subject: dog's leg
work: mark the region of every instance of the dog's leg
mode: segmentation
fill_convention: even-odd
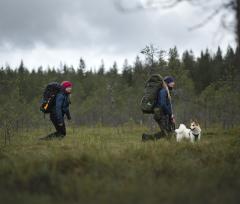
[[[178,136],[177,134],[176,139],[177,142],[181,142],[182,138],[179,134]]]
[[[195,141],[195,139],[194,134],[193,136],[191,133],[190,138],[191,143],[194,143]]]

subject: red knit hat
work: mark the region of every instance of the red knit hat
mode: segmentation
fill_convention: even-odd
[[[66,88],[71,87],[72,87],[73,84],[71,82],[67,81],[63,81],[61,84],[62,87],[66,89]]]

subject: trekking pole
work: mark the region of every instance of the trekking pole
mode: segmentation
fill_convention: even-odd
[[[163,84],[165,87],[167,91],[169,100],[170,102],[170,106],[172,114],[171,118],[168,119],[171,121],[169,121],[170,123],[170,127],[171,131],[175,130],[176,129],[175,124],[175,122],[174,124],[172,120],[173,118],[172,117],[174,116],[173,112],[172,103],[170,92],[166,83],[164,81]]]

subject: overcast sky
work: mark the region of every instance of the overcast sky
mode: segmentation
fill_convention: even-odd
[[[114,0],[4,0],[0,0],[0,66],[5,66],[7,63],[14,67],[19,65],[21,59],[23,59],[25,65],[30,68],[36,68],[41,65],[44,67],[51,66],[59,67],[60,62],[70,65],[77,66],[81,57],[85,60],[88,68],[97,69],[103,59],[107,67],[111,66],[115,60],[120,68],[126,57],[131,65],[138,54],[142,48],[151,43],[162,49],[167,50],[176,45],[180,53],[187,49],[192,49],[197,56],[201,50],[208,48],[215,51],[219,44],[225,51],[228,44],[235,46],[233,34],[219,27],[219,17],[215,18],[209,23],[203,27],[189,32],[189,28],[201,22],[206,18],[208,14],[205,9],[197,7],[193,7],[187,3],[180,4],[173,9],[168,10],[162,9],[146,9],[127,12],[122,12],[115,7]],[[123,4],[129,8],[134,8],[135,2],[147,7],[144,0],[132,0],[127,1],[123,0]],[[223,0],[213,0],[218,4]],[[124,4],[124,2],[131,2],[131,4]]]

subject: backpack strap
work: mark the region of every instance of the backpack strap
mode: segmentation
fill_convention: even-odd
[[[173,115],[173,110],[172,105],[170,92],[168,87],[165,81],[163,79],[163,87],[167,90],[168,98],[170,102],[171,110]]]
[[[171,97],[169,89],[165,81],[163,79],[163,87],[167,90],[168,98],[170,101],[171,103]]]

